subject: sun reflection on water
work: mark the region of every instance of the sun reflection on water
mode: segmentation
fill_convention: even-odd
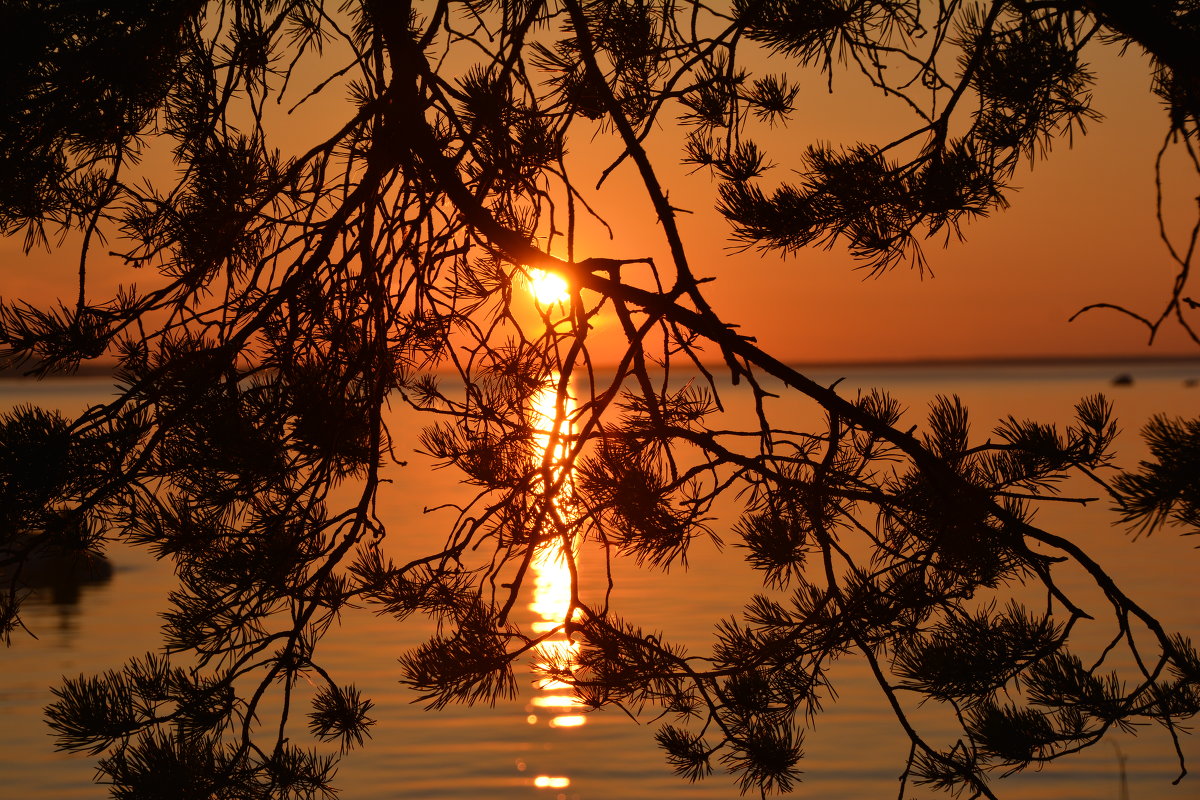
[[[529,608],[535,616],[530,627],[535,634],[546,634],[564,626],[571,609],[572,573],[569,559],[574,556],[561,534],[539,545],[531,563],[533,574],[533,592]],[[534,397],[532,406],[538,449],[543,452],[550,451],[550,464],[561,465],[568,453],[572,401],[568,395],[560,401],[556,377]],[[531,701],[530,710],[542,709],[552,714],[547,724],[554,728],[578,727],[586,723],[586,717],[578,713],[584,707],[574,696],[564,692],[571,687],[564,682],[552,679],[541,679],[535,683],[536,694]],[[535,652],[535,662],[538,667],[571,665],[579,646],[560,630],[540,645]],[[571,513],[562,498],[569,493],[570,475],[562,475],[562,466],[552,467],[550,479],[563,485],[552,502],[554,512],[562,522],[569,521]]]

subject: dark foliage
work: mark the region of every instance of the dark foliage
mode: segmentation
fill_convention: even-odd
[[[1036,508],[1058,495],[1071,474],[1103,482],[1131,526],[1197,525],[1198,422],[1156,418],[1146,431],[1153,459],[1107,482],[1116,427],[1104,398],[1083,399],[1067,428],[1008,418],[981,440],[958,398],[939,398],[918,423],[883,391],[848,399],[774,359],[712,310],[650,156],[674,145],[680,161],[713,171],[716,205],[743,246],[782,251],[843,245],[869,271],[922,263],[921,245],[1006,206],[1016,166],[1038,161],[1094,120],[1088,53],[1105,41],[1148,52],[1169,135],[1193,160],[1198,118],[1197,5],[1181,1],[920,3],[915,0],[740,0],[729,7],[669,2],[494,0],[420,4],[166,0],[152,3],[7,2],[0,11],[0,231],[33,247],[66,242],[80,274],[77,296],[48,310],[9,297],[0,302],[0,366],[55,375],[104,358],[117,362],[117,397],[76,417],[22,407],[0,418],[0,634],[18,629],[23,569],[43,551],[97,552],[117,538],[171,561],[180,580],[163,623],[164,650],[101,675],[66,679],[46,713],[60,748],[93,754],[115,797],[330,798],[337,753],[366,743],[373,703],[322,666],[321,637],[351,608],[436,619],[438,634],[400,659],[398,677],[431,707],[512,697],[519,670],[552,635],[570,637],[578,651],[534,660],[545,675],[569,683],[582,703],[654,716],[668,763],[689,781],[726,769],[744,793],[790,792],[803,777],[804,739],[831,700],[839,661],[866,662],[911,746],[901,783],[994,798],[992,778],[1074,753],[1116,730],[1165,729],[1168,744],[1200,708],[1200,660],[1187,637],[1169,634],[1076,544],[1034,524]],[[579,548],[596,547],[651,569],[684,568],[690,549],[722,545],[761,573],[766,591],[716,627],[712,651],[696,654],[627,622],[572,568]],[[406,564],[389,558],[376,498],[399,472],[390,405],[425,411],[424,456],[460,471],[467,491],[442,546]],[[890,143],[820,143],[772,154],[753,137],[802,109],[805,68],[829,83],[854,72],[914,114],[912,131]],[[604,229],[588,187],[627,167],[647,192],[669,260],[633,253],[581,254],[585,217]],[[530,582],[531,562],[550,549],[571,567],[570,599],[551,633],[523,629],[512,612]],[[89,298],[88,275],[102,241],[140,277],[107,300]],[[1180,275],[1150,332],[1171,318],[1191,333],[1190,244],[1166,244]],[[1090,616],[1112,626],[1111,655],[1089,664],[1071,650],[1077,622]],[[754,399],[754,425],[729,429],[713,360]],[[286,148],[279,113],[321,105],[321,139]],[[614,372],[598,370],[588,336],[602,314],[626,342]],[[530,310],[517,299],[536,269],[558,274],[568,289]],[[573,152],[595,137],[617,145],[613,164],[583,179]],[[910,713],[921,702],[946,710],[960,729],[934,742]],[[779,385],[816,411],[811,425],[777,418],[771,400]],[[1086,609],[1058,581],[1068,567],[1088,575],[1104,599]],[[314,749],[292,744],[305,717]],[[775,159],[798,177],[771,183]],[[142,166],[169,156],[173,171]],[[1117,673],[1118,650],[1135,666]]]

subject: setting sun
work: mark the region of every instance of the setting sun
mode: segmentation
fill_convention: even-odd
[[[546,306],[556,303],[565,303],[569,301],[568,285],[566,279],[555,273],[535,268],[529,270],[528,277],[529,289],[535,300],[539,305]]]

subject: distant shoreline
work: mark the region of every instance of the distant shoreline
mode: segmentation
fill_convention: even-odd
[[[965,357],[936,357],[886,360],[795,361],[787,363],[793,368],[808,369],[853,368],[938,368],[1034,366],[1090,366],[1144,364],[1193,364],[1200,368],[1200,352],[1194,355],[1119,355],[1085,356],[1056,355],[1048,356],[986,356],[969,358]]]
[[[1193,355],[1172,354],[1168,355],[1133,354],[1089,356],[1056,355],[1042,356],[984,356],[971,358],[965,357],[923,357],[903,359],[879,359],[812,361],[788,361],[786,365],[799,370],[862,369],[891,368],[974,368],[1040,366],[1087,366],[1152,364],[1191,364],[1200,369],[1200,351]],[[112,377],[114,364],[85,364],[70,375],[48,375],[45,380],[58,380],[76,378]],[[0,369],[0,379],[39,379],[25,374],[30,368],[26,366],[19,369]],[[609,369],[611,365],[596,365],[600,369]],[[708,364],[711,369],[720,364]]]

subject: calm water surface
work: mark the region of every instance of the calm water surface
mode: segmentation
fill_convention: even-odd
[[[609,798],[738,798],[737,785],[720,773],[694,786],[674,778],[653,744],[654,720],[634,721],[616,709],[582,716],[554,687],[534,687],[530,677],[520,699],[493,707],[455,707],[427,713],[397,683],[396,657],[430,632],[421,622],[400,625],[363,611],[346,615],[344,625],[323,643],[324,664],[342,682],[352,682],[376,702],[373,740],[342,762],[338,784],[347,800],[398,798],[528,798],[532,800],[605,800]],[[80,587],[76,595],[43,591],[25,607],[25,620],[39,638],[19,637],[0,656],[0,797],[64,800],[106,797],[106,789],[92,783],[93,761],[56,752],[40,713],[61,677],[120,667],[128,657],[158,648],[157,623],[173,578],[168,567],[137,551],[116,547],[110,553],[116,569],[108,582]],[[827,384],[843,376],[842,391],[885,386],[910,409],[909,424],[918,424],[935,393],[958,393],[971,407],[975,434],[981,440],[1001,415],[1065,422],[1079,397],[1102,391],[1112,398],[1125,433],[1118,442],[1119,463],[1132,466],[1142,453],[1133,432],[1153,413],[1200,415],[1200,390],[1186,384],[1200,375],[1200,365],[1113,365],[847,370],[817,374]],[[827,800],[895,797],[906,747],[864,667],[848,659],[832,672],[837,693],[806,738],[805,776],[795,796]],[[713,625],[736,612],[761,585],[732,549],[723,553],[701,544],[690,553],[691,570],[661,574],[619,564],[613,604],[622,615],[698,653],[707,652]],[[1196,542],[1165,532],[1137,542],[1095,513],[1084,513],[1064,504],[1042,510],[1036,521],[1085,545],[1168,628],[1200,636]],[[1123,759],[1131,800],[1200,797],[1197,779],[1170,786],[1178,770],[1168,740],[1159,729],[1137,738],[1122,737],[1034,773],[1005,780],[996,787],[1000,796],[1022,800],[1091,800],[1123,797],[1118,768]],[[379,513],[389,522],[388,546],[397,558],[440,543],[449,517],[419,510],[462,497],[450,472],[430,470],[416,455],[399,471]],[[37,384],[0,378],[0,409],[31,402],[72,412],[112,394],[104,380],[79,378]],[[522,622],[530,626],[554,614],[556,585],[553,559],[546,560]],[[774,411],[779,425],[801,429],[814,413],[800,404],[780,401]],[[1200,747],[1192,736],[1183,741],[1194,768],[1200,769]],[[602,564],[584,560],[584,581],[600,581]],[[1134,384],[1113,388],[1111,378],[1129,372]],[[398,424],[393,433],[416,435],[415,427]],[[735,392],[726,398],[735,409],[745,397]],[[1083,576],[1067,576],[1065,583],[1084,585]],[[303,725],[296,725],[295,740],[304,739]],[[910,796],[947,797],[917,790]]]

